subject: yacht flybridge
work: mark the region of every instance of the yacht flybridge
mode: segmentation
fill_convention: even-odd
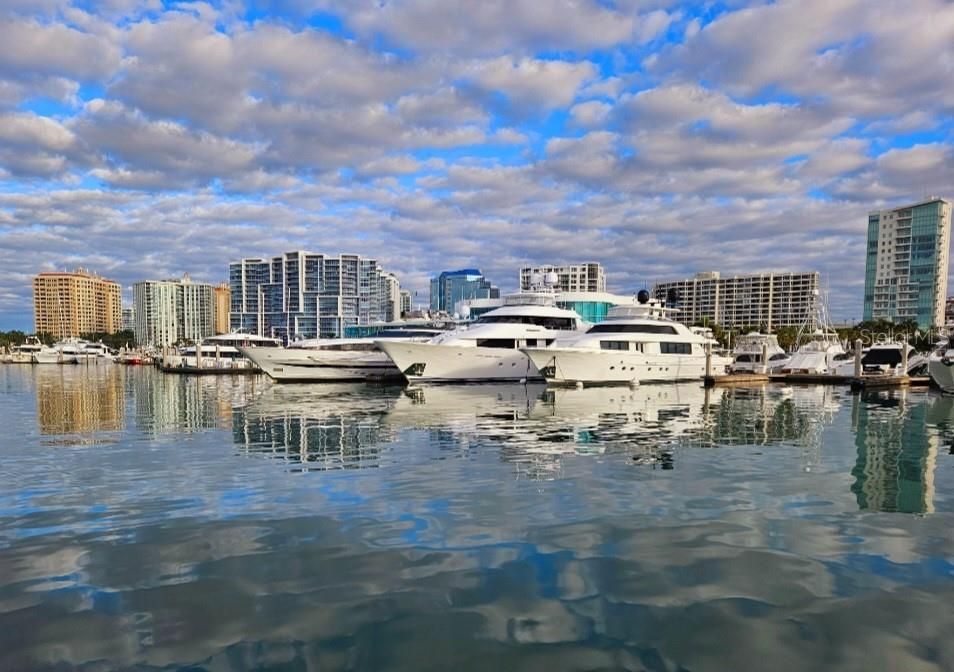
[[[575,311],[557,308],[552,286],[556,281],[555,274],[548,274],[547,286],[541,289],[506,296],[502,307],[487,312],[472,323],[422,343],[376,339],[375,344],[383,350],[409,382],[465,382],[469,381],[496,382],[541,379],[540,373],[520,349],[548,346],[562,338],[580,334],[588,326]]]
[[[779,345],[777,338],[774,334],[764,334],[757,332],[751,332],[739,337],[732,352],[733,360],[730,370],[734,373],[773,373],[781,369],[789,363],[790,357]],[[766,362],[762,361],[764,351]]]
[[[611,308],[606,320],[571,339],[566,339],[546,347],[525,347],[523,351],[548,382],[558,384],[630,384],[646,382],[690,380],[701,380],[706,374],[706,350],[712,348],[712,341],[706,335],[668,317],[676,310],[650,298],[647,292],[641,290],[636,304]],[[712,353],[712,373],[723,373],[732,359]]]

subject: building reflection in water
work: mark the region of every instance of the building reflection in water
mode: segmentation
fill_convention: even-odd
[[[232,426],[234,440],[249,454],[257,454],[287,461],[302,469],[317,470],[376,466],[381,446],[392,438],[390,430],[382,425],[381,418],[402,392],[398,387],[376,387],[357,384],[326,384],[322,385],[273,385],[245,408],[235,408]]]
[[[932,513],[934,509],[934,478],[938,450],[941,442],[939,432],[950,426],[954,420],[954,398],[940,396],[926,400],[923,393],[913,393],[903,389],[858,395],[852,404],[857,459],[851,473],[855,480],[851,488],[861,510],[907,513]]]
[[[409,431],[426,431],[428,444],[439,447],[441,459],[489,447],[496,449],[501,459],[514,464],[519,476],[545,479],[559,476],[567,456],[601,454],[609,451],[630,453],[634,463],[665,469],[674,468],[676,447],[742,443],[755,445],[785,441],[817,448],[825,419],[836,406],[826,388],[770,388],[706,390],[699,384],[644,385],[633,389],[620,387],[548,388],[544,385],[455,385],[376,388],[360,385],[272,386],[247,406],[236,410],[232,426],[235,441],[245,452],[278,458],[306,469],[374,467],[388,444]]]
[[[140,375],[131,376],[130,385],[135,404],[136,426],[145,434],[162,434],[180,432],[192,432],[206,429],[231,428],[233,408],[244,406],[263,386],[264,381],[258,376],[196,376],[163,374],[153,369],[136,371]]]
[[[91,366],[73,366],[45,365],[35,366],[37,420],[40,433],[44,435],[82,434],[122,430],[125,426],[124,405],[124,368],[109,364]]]

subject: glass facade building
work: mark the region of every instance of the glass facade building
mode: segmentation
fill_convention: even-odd
[[[943,325],[947,286],[951,216],[951,203],[938,197],[926,201],[897,208],[869,213],[863,314],[865,320],[882,319],[896,322],[914,320],[921,329]]]
[[[195,343],[214,334],[214,316],[215,308],[214,289],[211,284],[192,282],[187,276],[181,280],[143,281],[133,285],[134,304],[133,308],[135,337],[139,344],[160,347],[184,342]]]
[[[499,289],[486,280],[479,269],[462,269],[455,271],[444,271],[438,276],[430,280],[430,310],[437,311],[452,312],[458,302],[466,300],[500,298]]]
[[[257,258],[245,259],[230,263],[229,282],[231,298],[230,329],[291,341],[303,338],[342,337],[347,327],[395,320],[400,307],[400,289],[396,277],[382,270],[376,261],[355,255],[330,256],[295,250],[269,259]]]

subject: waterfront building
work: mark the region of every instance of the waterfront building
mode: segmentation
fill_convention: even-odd
[[[921,329],[943,325],[948,273],[951,218],[951,202],[933,197],[925,201],[888,210],[872,211],[868,216],[867,254],[864,301],[864,320],[883,319],[893,321],[915,320]]]
[[[410,291],[406,290],[400,290],[400,316],[403,317],[411,311],[411,295]]]
[[[160,347],[183,342],[197,343],[214,333],[214,315],[215,307],[214,288],[210,283],[195,283],[186,275],[180,280],[142,281],[133,285],[136,340],[139,344]]]
[[[532,280],[535,275],[543,276],[548,273],[555,273],[558,279],[555,289],[562,292],[606,292],[606,279],[604,270],[601,264],[593,262],[559,266],[528,266],[520,269],[520,288],[525,291],[532,289]]]
[[[574,311],[585,321],[595,323],[603,321],[612,307],[622,305],[631,305],[635,302],[633,295],[620,295],[604,292],[558,292],[555,296],[555,305],[560,308]],[[457,302],[454,307],[454,313],[474,318],[504,305],[504,298],[492,299],[467,299]]]
[[[322,337],[342,337],[346,326],[392,321],[400,304],[399,283],[393,275],[382,270],[376,260],[348,254],[333,256],[302,251],[292,251],[270,258],[247,258],[231,263],[229,268],[230,306],[230,326],[232,330],[288,340]]]
[[[228,283],[221,283],[213,288],[214,298],[214,333],[217,335],[229,333],[230,290]]]
[[[126,307],[121,310],[122,331],[134,331],[135,328],[134,319],[135,312],[133,307]]]
[[[499,289],[491,284],[483,275],[479,269],[472,268],[453,271],[444,271],[438,276],[430,280],[430,309],[435,312],[439,311],[450,312],[458,302],[467,299],[487,299],[500,297]]]
[[[717,271],[697,273],[693,278],[659,283],[654,286],[652,294],[661,301],[676,297],[676,307],[681,309],[676,318],[687,324],[702,322],[716,323],[726,327],[759,327],[770,330],[786,326],[799,326],[815,318],[818,312],[819,272],[781,273],[768,273],[723,277]]]
[[[51,334],[54,339],[58,340],[90,333],[116,333],[122,327],[121,304],[121,287],[117,282],[106,279],[85,269],[77,269],[73,272],[46,272],[38,274],[33,280],[34,326],[36,332]]]

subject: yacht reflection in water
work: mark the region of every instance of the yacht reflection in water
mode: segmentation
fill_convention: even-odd
[[[519,473],[538,479],[558,476],[568,455],[600,455],[610,452],[630,454],[634,464],[669,469],[674,468],[676,447],[787,442],[817,448],[828,407],[832,405],[830,388],[763,388],[706,390],[696,383],[644,385],[637,388],[548,388],[543,384],[377,387],[354,384],[271,387],[244,408],[236,409],[232,428],[235,441],[247,452],[285,460],[304,470],[375,467],[392,445],[410,432],[427,432],[427,442],[441,447],[441,458],[478,449],[498,449],[502,460],[516,464]]]
[[[852,425],[854,429],[857,460],[851,473],[855,480],[851,488],[862,510],[905,513],[934,513],[936,461],[944,432],[950,437],[954,428],[954,398],[943,396],[926,399],[923,393],[911,393],[907,389],[863,395],[855,399],[852,410]]]

